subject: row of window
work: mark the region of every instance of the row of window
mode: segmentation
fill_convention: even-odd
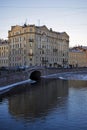
[[[18,57],[11,57],[10,60],[12,62],[17,61],[17,62],[21,60],[25,60],[26,57],[16,56]]]
[[[67,50],[69,48],[65,46],[65,48],[62,44],[61,42],[61,46],[59,43],[58,45],[47,43],[42,43],[38,42],[38,48],[53,49],[55,49],[55,48],[59,50]]]
[[[8,46],[2,46],[1,48],[0,46],[0,50],[6,50],[7,49],[8,51]]]
[[[10,45],[10,48],[25,48],[26,46],[26,44],[18,43],[20,44],[14,44]],[[31,43],[30,41],[29,46],[32,47],[32,42]]]
[[[8,56],[8,52],[0,52],[0,57],[7,57]]]
[[[8,60],[7,59],[3,60],[0,59],[0,64],[8,64]]]
[[[63,40],[56,39],[45,37],[36,36],[38,37],[36,38],[38,42],[47,42],[55,44],[55,45],[60,43],[61,41],[63,45],[64,44],[67,42],[63,42]],[[26,37],[18,37],[11,39],[10,38],[10,42],[14,42],[12,43],[17,42],[26,41],[24,40],[28,41],[32,41],[33,42],[34,41],[33,37],[35,36],[31,35],[30,35],[28,39],[28,36],[26,40]]]
[[[37,38],[38,43],[39,41],[42,42],[48,42],[52,43],[57,44],[61,42],[63,43],[61,44],[66,43],[68,42],[63,39],[58,39],[56,36],[55,38],[46,36],[47,37],[37,35],[36,40]]]
[[[53,56],[57,56],[59,57],[62,56],[60,57],[64,56],[68,56],[68,52],[64,52],[60,51],[55,52],[43,50],[39,52],[41,53],[40,54],[50,55]]]
[[[24,65],[21,63],[13,63],[11,64],[10,62],[10,66],[24,66],[25,64]],[[32,63],[28,64],[31,66],[32,66]]]
[[[26,54],[26,50],[16,49],[18,50],[12,50],[10,53],[10,55],[22,55],[20,54],[25,55]]]
[[[22,44],[21,43],[17,44],[14,44],[10,45],[11,50],[13,48],[22,48],[26,47],[26,44]]]
[[[32,32],[33,29],[31,28],[27,29],[24,29],[22,32],[21,30],[16,32],[13,32],[12,35],[17,35],[22,33],[31,32]]]
[[[55,58],[50,58],[50,59],[47,57],[40,57],[40,61],[48,62],[49,64],[49,60],[51,62],[63,62],[63,58],[57,58],[59,57]],[[69,60],[65,58],[64,61],[65,61]]]
[[[30,42],[30,41],[34,42],[33,36],[31,35],[30,37],[26,39],[26,37],[17,37],[9,40],[11,44],[12,43],[24,41],[26,40],[26,41]]]

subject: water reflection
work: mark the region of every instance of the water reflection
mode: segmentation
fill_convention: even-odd
[[[69,86],[70,87],[74,87],[72,88],[79,89],[85,87],[87,87],[87,81],[77,80],[68,80]]]
[[[57,80],[53,80],[52,79],[48,80],[41,80],[39,83],[32,85],[31,89],[28,89],[30,90],[12,97],[9,97],[8,102],[9,102],[8,107],[9,105],[9,113],[18,119],[20,118],[23,119],[29,120],[29,121],[34,119],[35,118],[41,118],[45,116],[53,110],[57,105],[57,108],[62,106],[64,101],[65,102],[66,102],[66,98],[64,97],[67,97],[68,93],[68,81]]]

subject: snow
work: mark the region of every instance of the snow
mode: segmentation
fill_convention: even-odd
[[[18,85],[24,84],[27,83],[32,83],[36,82],[30,79],[29,79],[27,80],[26,80],[19,82],[9,85],[0,87],[0,94],[4,93],[8,91],[14,87]]]
[[[64,72],[66,73],[61,73],[48,75],[46,76],[42,76],[42,78],[56,78],[64,80],[82,80],[87,81],[87,74],[85,73],[81,73],[83,72],[79,73],[69,72]]]

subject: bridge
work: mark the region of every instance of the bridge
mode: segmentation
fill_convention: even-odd
[[[27,69],[24,71],[25,75],[29,76],[27,77],[33,80],[39,80],[41,77],[41,75],[45,75],[46,74],[46,70],[45,67],[40,67],[42,66],[38,67],[40,66],[33,66],[35,67],[31,67]]]
[[[13,70],[9,71],[3,71],[3,72],[0,76],[0,87],[15,83],[26,80],[30,79],[35,80],[39,80],[42,75],[45,75],[45,67],[33,66],[35,67],[29,67],[28,69],[16,71],[11,71]]]
[[[57,73],[57,76],[61,76],[61,74],[63,75],[66,73],[64,72],[72,73],[70,72],[76,73],[81,72],[79,73],[83,72],[87,72],[87,68],[70,69],[62,69],[54,68],[50,68],[35,66],[33,67],[29,67],[29,68],[22,71],[23,70],[16,72],[11,72],[6,74],[8,75],[0,75],[0,95],[1,95],[11,90],[11,88],[15,87],[15,86],[27,83],[33,80],[39,80],[40,80],[41,76],[47,76],[52,78],[52,76],[55,77]],[[50,74],[55,74],[53,75]],[[31,78],[32,80],[30,80]]]
[[[49,68],[38,66],[32,66],[34,67],[30,67],[24,70],[17,71],[13,72],[8,72],[3,75],[2,73],[0,76],[0,87],[8,85],[19,82],[24,81],[30,79],[34,80],[38,80],[42,77],[40,76],[44,76],[44,77],[49,75],[50,77],[52,73],[53,75],[54,73],[53,77],[54,76],[56,75],[54,74],[59,74],[60,77],[62,71],[62,73],[65,72],[74,72],[78,73],[80,71],[86,71],[87,73],[87,68],[82,68],[68,69],[53,68]]]
[[[13,88],[18,85],[22,85],[23,84],[33,82],[29,79],[36,80],[34,81],[40,80],[42,74],[44,74],[45,70],[45,68],[43,67],[30,67],[30,68],[23,70],[18,71],[20,72],[15,72],[11,73],[11,72],[8,74],[1,77],[0,78],[0,95],[2,95],[8,92]]]

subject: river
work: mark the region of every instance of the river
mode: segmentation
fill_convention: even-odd
[[[0,97],[0,130],[10,130],[8,129],[15,130],[64,130],[87,130],[87,81],[83,80],[65,80],[53,78],[49,78],[47,79],[45,78],[38,82],[31,84],[21,85],[11,90],[11,94],[5,95],[4,97]]]

